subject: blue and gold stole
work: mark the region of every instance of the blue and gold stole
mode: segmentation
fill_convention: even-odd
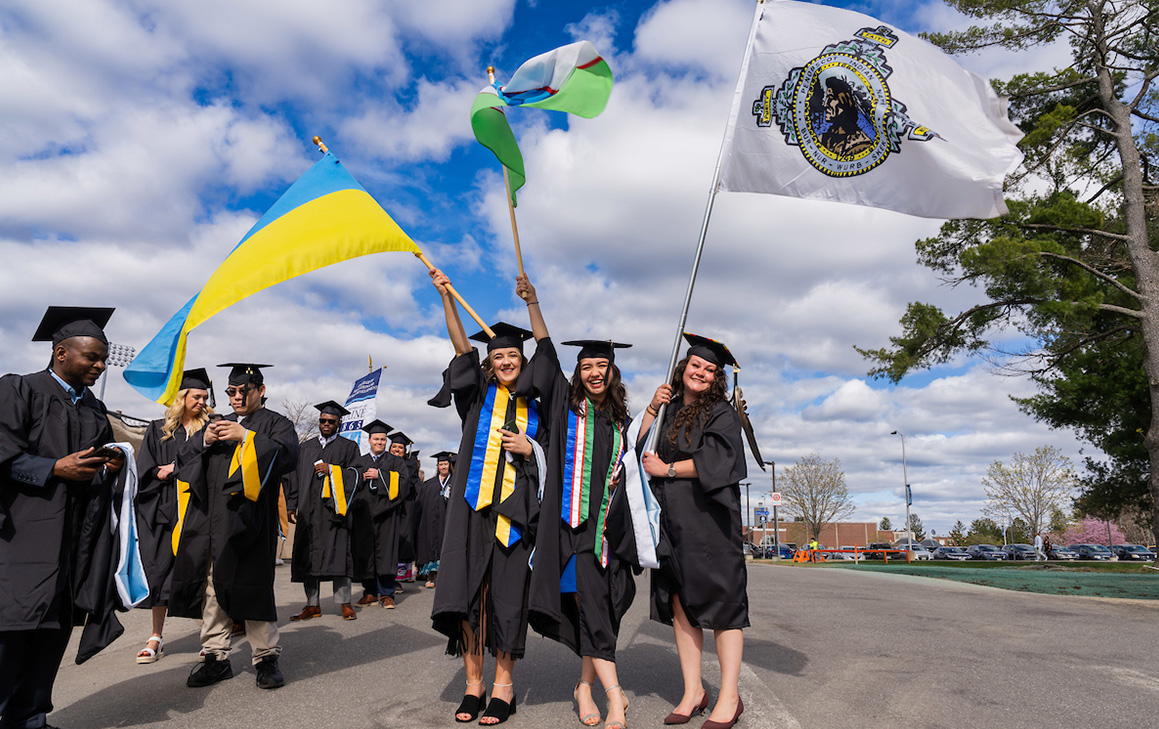
[[[473,510],[478,511],[491,505],[495,499],[496,486],[499,486],[498,502],[502,503],[514,493],[516,485],[515,469],[506,467],[499,428],[513,420],[518,433],[534,438],[538,430],[538,412],[535,402],[524,397],[513,398],[507,388],[493,381],[488,386],[486,397],[479,416],[465,490],[465,499]],[[506,516],[498,515],[496,537],[503,546],[509,547],[521,538],[521,529]]]
[[[255,441],[255,431],[246,430],[245,439],[235,447],[229,472],[230,479],[240,469],[242,473],[242,481],[245,499],[256,502],[260,493],[263,479],[260,473]]]

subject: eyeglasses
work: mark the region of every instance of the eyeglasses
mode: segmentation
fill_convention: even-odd
[[[235,387],[231,386],[226,388],[224,392],[227,396],[231,398],[239,395],[244,397],[252,388],[248,386],[243,386]]]
[[[319,418],[319,424],[335,424],[339,423],[339,420],[335,418]]]

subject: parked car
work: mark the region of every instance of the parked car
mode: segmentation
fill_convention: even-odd
[[[1113,552],[1120,560],[1139,561],[1154,561],[1156,558],[1156,554],[1140,545],[1128,544],[1122,544],[1113,546]]]
[[[922,540],[918,543],[932,554],[943,545],[941,543],[933,539],[928,538],[926,539]]]
[[[883,550],[890,550],[895,549],[889,542],[876,542],[867,544],[864,552],[867,559],[879,560],[884,559],[885,553]],[[890,556],[897,557],[896,552]]]
[[[1028,560],[1032,561],[1036,559],[1036,553],[1033,546],[1026,544],[1008,544],[1003,547],[1003,550],[1011,560]]]
[[[909,552],[909,559],[912,561],[928,561],[932,560],[933,556],[931,552],[918,543],[914,543],[907,551]],[[900,557],[904,557],[904,555],[897,555]]]
[[[1110,549],[1104,545],[1084,543],[1085,544],[1073,544],[1069,547],[1078,554],[1079,559],[1090,560],[1108,561],[1114,556]]]
[[[973,560],[1001,561],[1007,559],[1006,553],[994,545],[986,544],[978,544],[967,547],[967,552]]]
[[[1048,554],[1049,559],[1063,561],[1073,561],[1079,558],[1078,554],[1073,550],[1067,547],[1061,546],[1053,546]]]
[[[965,561],[971,558],[968,552],[964,548],[952,546],[941,546],[933,552],[933,559],[938,560]]]

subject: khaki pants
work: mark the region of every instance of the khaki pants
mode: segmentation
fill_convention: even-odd
[[[203,605],[200,641],[207,654],[214,653],[219,660],[227,660],[230,650],[233,621],[218,603],[214,586],[211,563],[209,568]],[[280,655],[281,649],[276,623],[272,622],[245,620],[246,635],[251,645],[253,666],[257,664],[263,657]]]

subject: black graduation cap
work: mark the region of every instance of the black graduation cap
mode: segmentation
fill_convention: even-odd
[[[453,464],[456,458],[457,454],[449,451],[444,450],[431,455],[430,457],[434,458],[438,462],[446,461]]]
[[[614,363],[614,349],[627,348],[633,346],[630,344],[618,343],[611,340],[573,340],[561,343],[566,346],[579,346],[581,349],[577,356],[577,361],[587,358],[604,358]]]
[[[85,336],[95,338],[107,345],[108,341],[103,330],[116,309],[108,307],[79,307],[49,306],[32,339],[33,342],[51,341],[54,347],[70,337]]]
[[[715,340],[688,332],[684,332],[683,336],[690,346],[687,354],[698,356],[720,367],[729,365],[738,366],[735,358],[724,344]]]
[[[495,334],[494,338],[489,338],[485,331],[481,331],[471,336],[472,340],[486,343],[488,353],[500,348],[517,348],[522,355],[524,341],[533,337],[533,333],[525,329],[503,322],[498,322],[490,327]]]
[[[217,367],[232,367],[228,379],[229,385],[262,385],[264,382],[264,376],[260,369],[265,368],[270,368],[274,365],[251,363],[231,363],[218,364]]]
[[[374,434],[379,433],[386,434],[391,430],[391,426],[379,419],[378,419],[366,424],[362,428],[363,431],[369,434]]]
[[[401,431],[397,430],[388,436],[392,443],[400,443],[404,445],[404,447],[411,445],[414,441],[412,440]]]
[[[314,407],[323,414],[329,414],[337,416],[340,418],[351,413],[346,408],[334,401],[327,401],[315,405]]]
[[[182,378],[179,389],[181,390],[192,389],[211,390],[212,383],[205,368],[188,369],[183,372]]]

